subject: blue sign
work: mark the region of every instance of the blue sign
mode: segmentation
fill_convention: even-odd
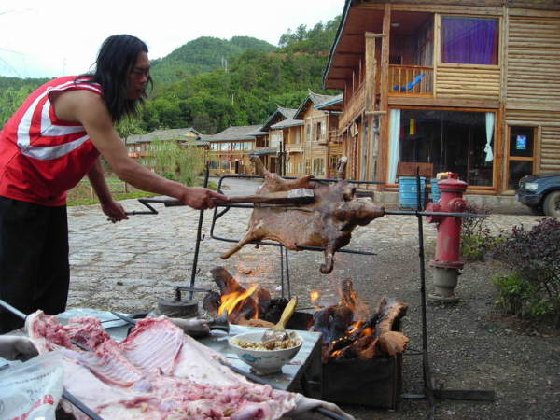
[[[527,136],[523,134],[518,134],[516,137],[516,150],[526,150],[527,146]]]

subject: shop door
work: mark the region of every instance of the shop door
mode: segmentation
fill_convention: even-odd
[[[534,156],[536,132],[536,127],[520,126],[508,126],[509,135],[508,139],[508,159],[506,179],[506,190],[517,190],[520,179],[524,176],[534,174],[535,169],[534,162]]]

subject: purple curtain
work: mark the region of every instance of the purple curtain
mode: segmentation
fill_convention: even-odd
[[[490,64],[497,64],[498,40],[498,21],[495,19],[485,19],[453,17],[444,17],[442,20],[442,62],[447,63]]]

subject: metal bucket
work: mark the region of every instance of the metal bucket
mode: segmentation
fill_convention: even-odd
[[[408,208],[417,209],[418,205],[417,190],[417,181],[416,177],[412,176],[399,176],[399,206],[402,208]],[[426,177],[420,177],[421,201],[422,207],[426,201]]]

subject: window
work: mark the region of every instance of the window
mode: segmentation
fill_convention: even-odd
[[[318,122],[316,123],[315,136],[315,140],[318,141],[321,139],[322,131],[322,122]]]
[[[523,176],[533,174],[533,163],[535,128],[522,126],[511,126],[509,129],[509,148],[508,181],[507,187],[513,190],[517,188],[520,180]]]
[[[324,168],[325,170],[324,163],[324,159],[323,159],[318,158],[313,160],[313,175],[324,175]]]
[[[342,155],[333,155],[329,157],[329,176],[336,177],[337,175],[337,168],[338,162]]]
[[[399,114],[393,113],[399,120],[391,123],[391,135],[392,143],[391,148],[395,147],[395,152],[390,163],[394,168],[400,162],[427,162],[433,164],[433,174],[450,171],[459,174],[460,178],[472,186],[493,186],[495,118],[495,112],[463,112],[440,110],[401,110]]]
[[[441,32],[442,42],[442,48],[441,55],[443,63],[458,63],[475,64],[498,65],[498,19],[488,19],[457,17],[442,17],[442,28]]]

